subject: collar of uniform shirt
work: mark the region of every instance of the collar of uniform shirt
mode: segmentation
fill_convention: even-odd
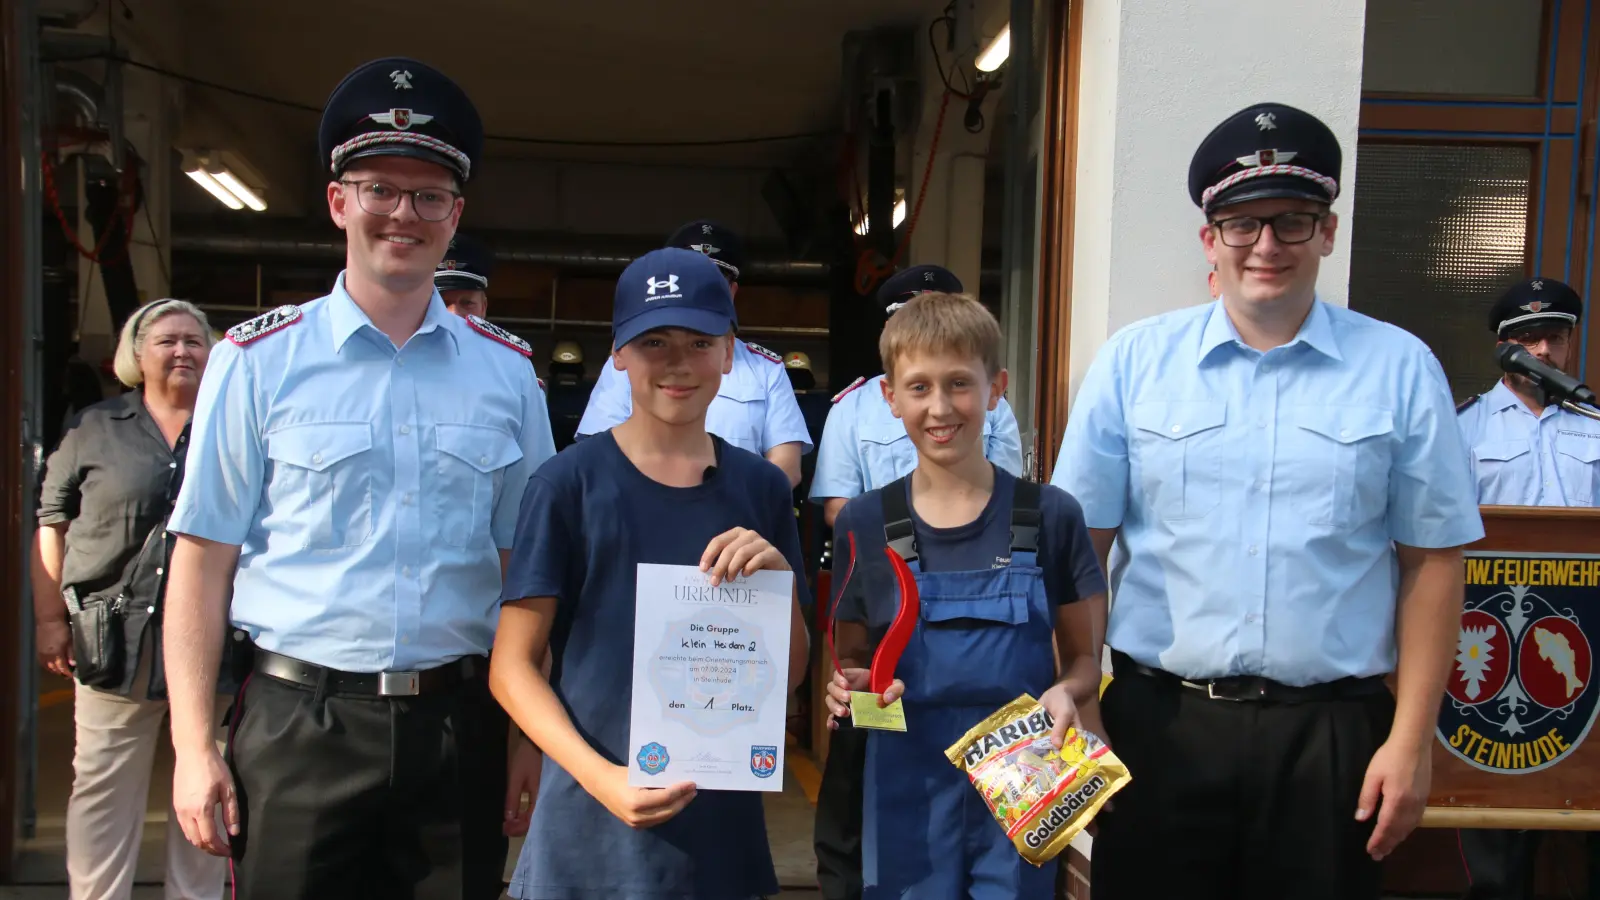
[[[1541,413],[1533,413],[1505,382],[1503,378],[1480,399],[1488,413],[1500,413],[1512,408],[1528,415],[1540,418],[1557,414],[1561,408],[1556,405],[1547,406]]]
[[[342,271],[337,279],[329,300],[329,323],[332,330],[335,351],[339,352],[351,336],[364,327],[369,327],[381,334],[365,312],[358,306],[345,287],[345,276]],[[460,337],[454,326],[457,322],[462,327],[467,327],[464,322],[447,310],[438,291],[434,289],[422,324],[415,334],[423,334],[439,329],[449,334],[458,355],[460,354]]]
[[[1302,343],[1334,360],[1343,360],[1333,333],[1330,319],[1322,302],[1314,298],[1310,312],[1293,340],[1284,347]],[[1202,366],[1218,347],[1230,344],[1245,348],[1242,339],[1227,313],[1223,301],[1219,299],[1212,302],[1212,309],[1201,337],[1197,361]]]

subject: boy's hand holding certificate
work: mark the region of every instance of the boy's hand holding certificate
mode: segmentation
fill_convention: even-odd
[[[792,572],[765,570],[712,585],[710,575],[694,566],[639,564],[637,577],[632,710],[630,736],[629,785],[641,787],[659,787],[690,780],[700,789],[782,791],[793,578]]]

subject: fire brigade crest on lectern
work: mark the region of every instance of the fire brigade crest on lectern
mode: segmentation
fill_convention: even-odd
[[[1585,629],[1600,619],[1600,556],[1469,553],[1466,559],[1466,597],[1458,640],[1439,722],[1439,739],[1450,752],[1477,769],[1503,774],[1527,774],[1558,764],[1586,739],[1600,708],[1600,689],[1595,688],[1593,646]]]

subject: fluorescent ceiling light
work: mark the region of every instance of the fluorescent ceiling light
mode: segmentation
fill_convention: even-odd
[[[906,218],[907,208],[905,199],[900,199],[895,205],[893,212],[893,227],[899,227]],[[869,217],[863,216],[860,222],[855,226],[854,230],[857,235],[866,235],[869,230]]]
[[[1009,23],[990,41],[975,61],[975,69],[984,72],[992,72],[999,68],[1009,58],[1010,40]]]
[[[218,172],[214,173],[213,177],[218,182],[241,202],[253,211],[260,212],[266,210],[266,205],[257,193],[245,185],[227,169],[225,168]]]
[[[187,175],[220,202],[229,208],[235,210],[241,210],[245,205],[210,174],[202,169],[197,168],[186,171]]]

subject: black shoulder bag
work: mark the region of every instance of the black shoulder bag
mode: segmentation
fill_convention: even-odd
[[[137,599],[129,594],[143,584],[152,588],[151,604],[157,607],[161,605],[165,588],[164,570],[167,563],[167,527],[184,475],[189,428],[186,424],[179,443],[175,466],[170,475],[165,498],[165,510],[115,584],[84,597],[79,596],[76,586],[65,586],[62,593],[69,611],[75,664],[73,673],[79,682],[90,687],[111,689],[121,687],[127,675],[127,643],[125,609]],[[150,566],[160,567],[153,573]]]

